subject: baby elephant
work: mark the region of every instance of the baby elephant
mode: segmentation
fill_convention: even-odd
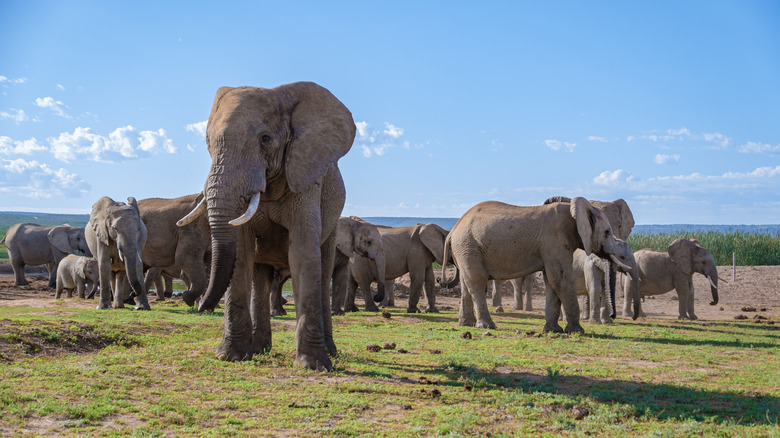
[[[99,282],[99,270],[97,260],[93,257],[80,256],[71,254],[62,259],[58,267],[56,281],[56,291],[55,298],[60,298],[63,291],[66,291],[67,297],[71,299],[73,290],[77,290],[79,298],[92,297]],[[85,285],[90,289],[85,295],[86,290]]]

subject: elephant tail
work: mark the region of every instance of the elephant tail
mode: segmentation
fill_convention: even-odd
[[[446,273],[447,265],[450,260],[451,245],[450,240],[450,235],[448,234],[445,240],[442,261],[442,272],[441,277],[437,278],[437,283],[443,288],[450,289],[457,285],[459,281],[459,271],[453,260],[453,265],[455,268],[455,274],[454,278],[450,282],[446,281]]]

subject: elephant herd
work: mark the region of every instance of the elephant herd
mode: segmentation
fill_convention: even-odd
[[[341,217],[347,192],[337,163],[351,148],[357,129],[349,109],[325,88],[310,82],[298,82],[269,89],[251,87],[219,88],[207,124],[207,143],[212,162],[202,193],[171,199],[156,198],[118,202],[104,196],[94,204],[86,228],[42,227],[31,224],[15,224],[4,237],[18,284],[24,284],[23,265],[48,265],[50,287],[87,297],[99,290],[99,309],[122,307],[126,300],[133,299],[136,309],[150,309],[146,291],[163,274],[181,277],[188,285],[182,299],[202,311],[213,311],[224,297],[224,332],[215,354],[222,360],[244,360],[271,348],[271,316],[283,314],[281,284],[291,280],[296,311],[295,364],[306,368],[332,370],[331,358],[337,351],[333,336],[332,316],[356,310],[355,295],[361,290],[366,311],[394,305],[393,280],[408,272],[411,282],[407,312],[419,312],[419,298],[425,293],[428,312],[436,312],[433,262],[442,265],[442,286],[461,285],[460,325],[495,328],[485,300],[489,281],[513,280],[516,307],[522,308],[523,278],[541,270],[546,284],[545,330],[558,332],[561,313],[565,316],[567,332],[582,332],[577,294],[588,295],[591,321],[608,322],[615,317],[615,289],[618,271],[625,274],[623,316],[641,316],[640,297],[676,289],[680,297],[680,318],[694,319],[692,276],[696,271],[710,277],[714,305],[717,301],[717,274],[712,255],[694,240],[678,239],[664,252],[643,249],[634,253],[625,241],[635,222],[625,201],[603,202],[554,197],[541,206],[521,207],[488,200],[473,207],[448,231],[432,223],[400,228],[374,225],[355,217]],[[445,279],[444,266],[455,264],[456,278]],[[161,286],[157,286],[158,300],[165,299]],[[369,289],[372,282],[378,283],[376,296]],[[525,306],[530,308],[530,295],[526,294]]]

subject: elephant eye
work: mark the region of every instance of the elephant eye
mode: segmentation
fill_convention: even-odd
[[[266,133],[263,133],[261,136],[261,143],[268,143],[271,139],[270,135]]]

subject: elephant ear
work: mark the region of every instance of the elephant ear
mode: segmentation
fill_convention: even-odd
[[[570,207],[570,214],[575,219],[577,230],[583,245],[583,249],[588,256],[592,253],[592,242],[593,232],[597,219],[595,208],[590,203],[587,199],[580,197],[576,197],[571,200]]]
[[[434,224],[425,224],[420,226],[418,230],[420,238],[425,247],[434,255],[437,263],[442,264],[444,248],[444,243],[447,236],[448,232],[442,228]]]
[[[132,206],[139,214],[140,216],[140,212],[136,199],[133,197],[127,197],[128,205]]]
[[[109,208],[116,203],[110,197],[102,197],[94,204],[90,216],[89,227],[90,225],[101,243],[108,246],[110,241],[109,228]]]
[[[668,252],[673,263],[687,275],[692,275],[693,271],[693,248],[695,245],[689,240],[681,238],[675,240],[668,248]]]
[[[286,151],[285,162],[285,170],[288,185],[293,192],[298,193],[306,189],[327,173],[328,169],[350,150],[355,137],[356,127],[350,111],[328,90],[314,83],[308,82],[298,82],[278,87],[278,90],[292,98],[295,104],[291,114],[291,141]]]
[[[80,257],[76,262],[76,268],[78,275],[82,278],[87,278],[86,272],[87,260],[86,258]]]
[[[343,217],[339,219],[337,234],[337,240],[336,247],[338,251],[348,258],[352,258],[355,254],[354,251],[355,243],[354,238],[357,228],[357,222],[350,218],[345,218]]]
[[[619,207],[620,215],[620,231],[622,235],[617,237],[625,240],[630,234],[633,227],[634,227],[635,223],[632,213],[626,201],[621,198],[614,201],[613,200],[613,204]]]
[[[69,227],[65,226],[54,226],[49,232],[47,237],[51,244],[58,250],[64,253],[69,254],[73,253],[73,249],[70,244],[68,236],[69,231]]]

